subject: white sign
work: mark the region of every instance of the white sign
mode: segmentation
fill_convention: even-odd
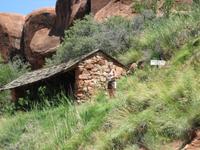
[[[153,66],[165,66],[166,65],[166,61],[162,60],[151,60],[150,65]]]
[[[151,66],[155,66],[158,65],[158,60],[151,60],[150,64]]]

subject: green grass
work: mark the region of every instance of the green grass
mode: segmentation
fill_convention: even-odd
[[[118,81],[118,88],[116,99],[109,99],[105,92],[101,92],[91,99],[93,101],[80,105],[62,105],[55,109],[47,108],[42,111],[20,112],[13,116],[3,116],[0,120],[0,149],[58,149],[69,149],[67,150],[82,149],[86,150],[95,149],[101,150],[120,149],[137,149],[139,143],[142,142],[148,147],[152,149],[160,149],[163,144],[171,142],[175,140],[184,138],[184,132],[192,126],[191,122],[199,113],[198,107],[200,103],[200,95],[198,91],[200,85],[199,70],[195,68],[191,61],[187,64],[188,60],[192,57],[188,53],[193,54],[200,47],[184,46],[182,50],[173,57],[171,67],[162,69],[148,68],[144,71],[139,70],[133,75],[125,77]],[[146,125],[146,129],[140,130],[142,125]],[[185,64],[175,63],[179,61]]]
[[[119,58],[128,64],[132,61],[136,61],[141,58],[147,49],[153,52],[156,45],[160,45],[163,52],[169,53],[172,56],[168,61],[169,66],[160,69],[148,66],[142,70],[138,70],[133,74],[124,77],[118,80],[118,86],[115,99],[109,99],[106,91],[101,91],[84,104],[78,105],[73,105],[69,103],[65,103],[61,104],[57,107],[46,107],[42,110],[34,109],[28,112],[16,112],[12,115],[4,115],[0,116],[0,149],[7,150],[11,149],[30,150],[40,149],[49,150],[59,149],[74,150],[137,150],[141,144],[151,149],[156,150],[163,149],[163,145],[167,145],[172,142],[178,140],[184,141],[186,137],[186,133],[188,129],[200,126],[199,108],[200,102],[200,79],[199,75],[200,71],[200,58],[199,25],[198,21],[199,16],[198,12],[184,17],[175,16],[147,24],[137,38],[137,47],[132,47],[124,53],[120,54]],[[0,79],[3,83],[10,79],[6,67],[2,66],[6,71],[1,70]],[[180,40],[182,32],[190,35]],[[0,98],[3,99],[10,95],[7,93],[3,93]],[[177,44],[175,39],[179,39]],[[196,34],[192,35],[193,31]]]

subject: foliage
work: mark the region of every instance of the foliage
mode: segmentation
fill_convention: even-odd
[[[152,68],[148,68],[144,71],[140,70],[136,71],[134,75],[125,77],[118,81],[118,87],[117,94],[115,99],[109,99],[107,94],[101,90],[98,95],[94,96],[91,101],[81,105],[73,105],[70,103],[64,103],[56,107],[46,107],[42,110],[36,109],[26,113],[17,113],[16,116],[5,116],[0,119],[0,149],[27,149],[27,147],[30,149],[67,149],[71,150],[76,149],[129,149],[132,147],[136,148],[142,145],[152,149],[158,150],[163,148],[163,143],[168,143],[173,140],[185,138],[184,133],[190,128],[199,126],[198,122],[199,118],[199,111],[198,107],[200,102],[199,88],[200,82],[199,76],[200,70],[198,70],[200,63],[196,65],[189,64],[191,57],[196,54],[199,47],[195,45],[191,45],[192,42],[182,48],[171,60],[172,64],[171,68],[164,68],[159,70]],[[180,55],[182,51],[186,55]],[[176,63],[179,61],[183,63]]]
[[[55,56],[53,57],[52,61],[50,60],[46,62],[49,63],[60,63],[79,56],[96,49],[100,49],[105,51],[111,54],[115,55],[122,52],[130,47],[130,42],[131,28],[130,23],[129,21],[119,17],[114,17],[110,19],[104,23],[96,23],[91,16],[88,16],[84,19],[79,21],[75,21],[74,26],[67,30],[66,33],[65,39],[62,45]]]
[[[190,14],[184,15],[179,14],[175,15],[169,15],[169,18],[164,17],[145,20],[143,15],[136,21],[122,21],[121,18],[114,18],[104,23],[96,23],[90,17],[76,22],[74,26],[67,32],[65,41],[54,58],[58,64],[60,61],[66,61],[76,56],[96,48],[100,45],[114,55],[119,58],[124,62],[129,63],[136,61],[142,57],[155,58],[162,56],[170,62],[169,67],[157,69],[146,66],[144,70],[138,70],[132,75],[126,76],[118,80],[118,88],[116,92],[116,98],[110,99],[106,91],[101,91],[87,102],[80,105],[73,105],[62,96],[58,97],[54,97],[54,100],[65,102],[55,107],[44,107],[44,109],[37,109],[37,107],[26,113],[18,112],[13,116],[2,116],[0,119],[0,149],[66,149],[70,150],[81,149],[87,150],[94,149],[99,150],[122,149],[138,149],[140,146],[155,150],[165,149],[165,144],[168,144],[174,140],[181,140],[186,138],[184,134],[190,129],[199,128],[199,118],[200,93],[198,92],[200,88],[200,80],[199,76],[200,70],[199,37],[200,39],[199,24],[199,10],[194,10]],[[44,101],[49,98],[41,91],[41,97]],[[118,33],[114,32],[121,31]]]
[[[6,84],[19,76],[23,74],[30,69],[28,64],[24,64],[21,60],[16,57],[13,61],[12,63],[5,64],[1,63],[0,66],[0,86],[2,86]],[[2,115],[4,113],[13,113],[15,108],[11,101],[11,97],[9,93],[10,92],[1,92],[0,95],[0,115]]]
[[[169,17],[171,10],[172,9],[174,4],[174,0],[166,0],[164,1],[163,10],[166,17]]]
[[[200,4],[200,0],[193,0],[195,4],[196,3],[197,5]]]
[[[133,4],[132,8],[133,6],[133,11],[137,13],[141,13],[145,10],[149,9],[153,10],[154,13],[158,12],[157,11],[157,7],[158,3],[157,5],[158,0],[133,0]]]
[[[171,14],[169,18],[163,17],[155,18],[154,13],[150,10],[146,10],[138,16],[131,20],[127,20],[119,17],[113,17],[102,23],[95,22],[91,16],[87,16],[85,19],[76,21],[70,29],[66,31],[66,36],[64,42],[58,50],[56,55],[51,59],[47,60],[47,65],[56,64],[68,61],[73,58],[80,56],[86,53],[96,49],[101,49],[123,61],[123,63],[128,64],[139,60],[140,59],[147,59],[156,58],[169,59],[173,56],[174,52],[191,39],[199,34],[199,9],[195,8],[190,14]],[[168,5],[166,2],[166,8]]]

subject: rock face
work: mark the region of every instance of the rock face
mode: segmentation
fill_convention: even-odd
[[[76,70],[76,74],[75,78],[76,82],[76,92],[75,94],[78,101],[79,102],[81,102],[87,99],[92,96],[95,92],[96,89],[101,88],[106,89],[107,87],[107,79],[108,75],[111,71],[111,70],[115,72],[115,76],[116,78],[120,78],[121,76],[126,74],[126,69],[120,65],[114,62],[101,53],[97,53],[97,54],[85,60],[80,63],[79,64]]]
[[[64,36],[64,30],[68,28],[72,24],[75,19],[83,18],[86,14],[89,14],[90,10],[90,5],[89,0],[57,0],[56,5],[56,19],[54,27],[54,30],[55,34],[59,35]]]
[[[8,60],[13,59],[11,58],[17,54],[23,53],[20,50],[20,45],[22,33],[22,30],[25,18],[24,16],[16,14],[12,14],[0,13],[0,53],[2,57],[5,62],[8,62]]]
[[[102,21],[112,16],[121,16],[127,18],[131,18],[139,14],[135,12],[134,11],[132,7],[133,1],[134,0],[91,0],[91,12],[92,12],[94,16],[97,21]],[[186,4],[192,4],[193,2],[193,0],[175,0],[175,4],[179,5]],[[164,1],[162,0],[158,0],[158,7],[161,8],[163,7]],[[163,12],[157,12],[159,13],[158,16],[162,16],[163,14]],[[141,1],[143,0],[139,0],[137,1]]]
[[[54,54],[57,48],[60,44],[62,41],[63,36],[64,38],[64,31],[71,26],[74,20],[77,19],[81,18],[85,16],[85,14],[89,13],[89,4],[87,0],[57,0],[56,6],[56,10],[52,8],[46,8],[35,11],[28,15],[26,18],[23,30],[23,40],[21,46],[21,47],[24,51],[26,58],[31,65],[33,69],[37,69],[41,68],[44,64],[45,60],[46,57],[50,57],[53,53]]]
[[[72,9],[71,11],[71,6],[73,1],[71,0],[57,0],[56,5],[56,19],[54,27],[54,31],[56,34],[64,36],[64,29],[69,26],[69,24],[71,13]]]
[[[91,11],[94,16],[99,10],[100,10],[108,4],[111,0],[91,0]]]
[[[27,60],[31,64],[33,69],[36,69],[41,68],[44,63],[44,58],[49,56],[54,52],[56,48],[60,43],[60,39],[58,36],[54,36],[51,32],[52,29],[55,22],[56,17],[55,10],[52,8],[44,8],[33,12],[27,16],[25,22],[23,30],[23,36],[21,48],[23,49]]]
[[[106,6],[101,9],[95,14],[95,18],[97,21],[101,21],[112,16],[120,16],[124,17],[129,18],[133,17],[135,15],[132,11],[132,0],[110,0],[110,1]],[[98,0],[96,1],[100,1],[102,0]]]

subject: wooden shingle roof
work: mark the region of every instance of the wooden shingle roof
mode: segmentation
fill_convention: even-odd
[[[15,80],[4,86],[0,88],[0,91],[12,89],[19,87],[20,87],[24,86],[29,85],[36,82],[47,79],[54,76],[68,71],[74,68],[75,68],[78,63],[99,52],[103,53],[105,55],[110,58],[113,62],[117,63],[122,67],[126,69],[128,69],[124,65],[109,55],[101,50],[95,50],[87,54],[82,56],[75,59],[73,59],[67,62],[68,63],[63,63],[59,65],[53,66],[51,67],[38,70],[26,73]]]

